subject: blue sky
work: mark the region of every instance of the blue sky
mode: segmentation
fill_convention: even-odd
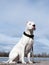
[[[25,28],[26,21],[31,20],[33,20],[36,24],[35,39],[34,49],[34,53],[38,53],[36,52],[40,53],[44,52],[49,53],[49,52],[46,51],[49,51],[49,0],[20,0],[22,1],[18,0],[0,0],[0,49],[1,47],[0,51],[10,51],[12,49],[13,45],[15,45],[19,40]]]

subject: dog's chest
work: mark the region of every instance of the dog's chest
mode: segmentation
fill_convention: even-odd
[[[33,46],[33,42],[34,40],[30,38],[27,44],[26,43],[26,47],[31,48]]]
[[[27,55],[28,51],[29,53],[33,45],[33,39],[29,39],[29,40],[25,47],[25,52]]]
[[[28,44],[32,44],[33,43],[33,39],[29,38]]]
[[[28,46],[32,46],[33,44],[33,39],[25,36],[23,36],[18,45],[19,48],[24,48]]]
[[[22,41],[23,41],[25,45],[28,44],[33,44],[34,39],[24,36]]]

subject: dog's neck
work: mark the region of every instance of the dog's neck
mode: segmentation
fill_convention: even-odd
[[[28,32],[30,31],[25,31],[23,34],[28,37],[34,39],[34,36],[32,31]]]
[[[25,33],[29,35],[33,35],[33,31],[29,30],[25,30]]]

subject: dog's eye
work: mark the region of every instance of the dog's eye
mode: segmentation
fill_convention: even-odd
[[[28,24],[31,25],[31,23]]]

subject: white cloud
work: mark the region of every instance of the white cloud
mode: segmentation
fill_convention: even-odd
[[[13,37],[8,36],[3,34],[0,34],[0,43],[4,43],[8,44],[6,43],[11,44],[16,44],[18,42],[19,38]]]
[[[41,37],[43,38],[36,39],[38,40],[35,40],[42,44],[47,45],[45,46],[49,47],[49,40],[45,38]]]
[[[17,44],[17,42],[18,42],[20,38],[16,37],[18,38],[14,37],[11,37],[3,34],[0,34],[0,49],[1,47],[0,51],[4,52],[8,52],[12,49],[15,44]]]

